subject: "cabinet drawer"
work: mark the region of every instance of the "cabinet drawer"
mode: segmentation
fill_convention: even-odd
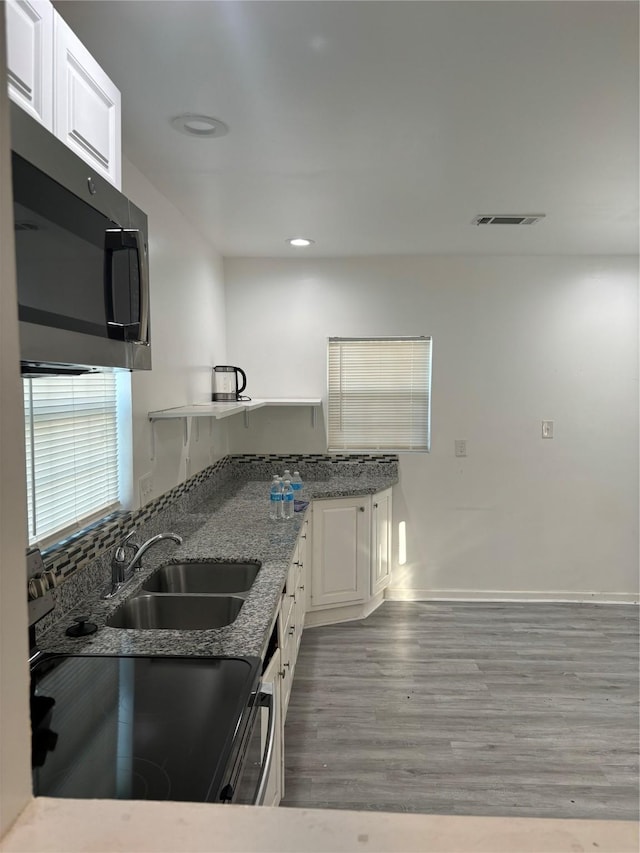
[[[297,651],[296,639],[294,635],[286,637],[288,638],[281,651],[282,672],[281,691],[282,725],[284,726],[293,680]]]
[[[298,583],[300,570],[299,553],[298,547],[296,547],[292,561],[289,567],[286,584],[285,585],[285,594],[289,596],[294,596]]]
[[[282,597],[280,612],[278,619],[278,644],[281,649],[284,649],[290,629],[294,621],[295,605],[295,599],[290,597],[285,591]]]

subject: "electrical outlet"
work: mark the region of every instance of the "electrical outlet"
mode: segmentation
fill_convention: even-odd
[[[551,420],[542,420],[542,439],[552,439],[554,431],[554,422]]]
[[[466,457],[467,453],[466,440],[454,440],[454,451],[456,457]]]
[[[143,506],[150,501],[153,495],[153,478],[150,472],[139,478],[139,490],[140,506]]]

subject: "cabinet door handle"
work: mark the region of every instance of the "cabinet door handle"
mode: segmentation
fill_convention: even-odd
[[[365,512],[365,508],[364,506],[360,506],[359,509],[360,512]]]
[[[295,632],[295,625],[293,626],[291,626],[288,633],[290,634],[288,635],[293,635]]]
[[[298,588],[303,591],[304,591],[305,587],[306,586],[302,585]]]
[[[286,672],[283,668],[278,674],[280,677],[284,679],[286,676]]]
[[[299,538],[306,540],[307,536],[308,535],[304,534]]]
[[[378,507],[378,503],[374,503],[373,506],[373,507],[377,509]]]

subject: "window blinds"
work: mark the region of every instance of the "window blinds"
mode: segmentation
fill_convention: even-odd
[[[118,479],[117,404],[115,375],[111,373],[96,373],[70,377],[24,378],[24,392],[29,542],[40,540],[60,531],[71,532],[98,515],[105,515],[118,505],[119,485]]]
[[[330,338],[328,349],[328,445],[330,450],[392,451],[428,451],[430,447],[430,398],[432,341],[430,337],[409,338],[380,338],[368,339]]]

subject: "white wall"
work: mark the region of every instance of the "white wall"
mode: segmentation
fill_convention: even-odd
[[[19,368],[19,352],[14,250],[13,207],[12,202],[8,103],[5,66],[4,14],[0,14],[0,757],[0,838],[4,834],[31,797],[28,654],[25,551],[26,541],[26,495],[21,382]]]
[[[123,165],[123,192],[148,215],[151,300],[152,370],[132,373],[133,427],[133,463],[134,505],[138,500],[138,479],[150,471],[153,477],[153,497],[161,494],[227,453],[226,424],[205,419],[192,429],[187,447],[183,441],[183,421],[177,420],[163,421],[155,424],[155,460],[151,460],[151,425],[148,419],[148,412],[211,399],[211,367],[226,360],[225,307],[222,262],[217,252],[194,228],[168,199],[158,192],[140,171],[125,159]]]
[[[638,584],[638,258],[555,257],[430,257],[303,260],[225,259],[228,359],[247,371],[251,396],[317,396],[326,393],[326,338],[330,335],[432,335],[434,339],[432,453],[401,455],[401,483],[395,491],[394,521],[407,523],[407,564],[394,569],[392,587],[397,596],[492,596],[585,597],[593,592],[623,599],[635,596]],[[252,414],[250,429],[235,428],[231,440],[232,451],[324,450],[323,430],[312,431],[306,411],[265,410]],[[541,419],[555,420],[555,438],[541,440]],[[454,458],[455,439],[467,439],[468,458]]]

